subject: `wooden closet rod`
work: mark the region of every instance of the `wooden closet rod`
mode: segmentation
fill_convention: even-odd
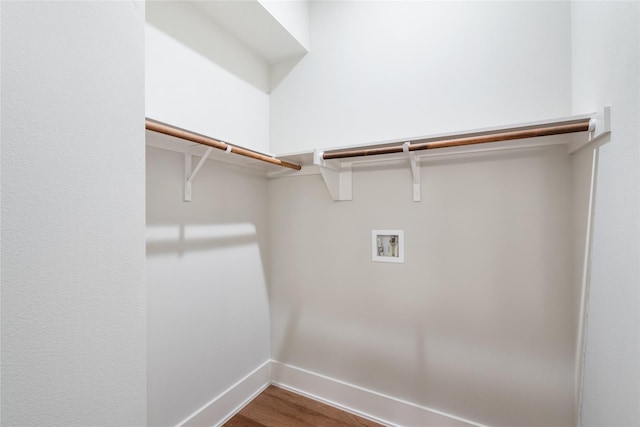
[[[302,169],[300,165],[294,164],[257,152],[228,144],[222,141],[218,140],[202,135],[181,129],[173,126],[147,119],[145,121],[146,129],[156,132],[193,142],[233,153],[280,166],[296,170]]]
[[[562,134],[590,131],[590,118],[584,118],[550,124],[531,125],[500,130],[494,132],[460,137],[453,136],[441,138],[430,138],[412,142],[408,146],[408,151],[413,151],[478,144]],[[365,156],[384,154],[401,153],[405,150],[402,143],[398,145],[392,145],[354,149],[336,150],[324,152],[322,156],[324,160]]]

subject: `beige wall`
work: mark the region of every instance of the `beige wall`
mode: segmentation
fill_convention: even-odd
[[[193,180],[193,202],[183,202],[184,157],[182,153],[147,147],[147,268],[148,424],[154,426],[170,426],[178,424],[270,358],[269,315],[265,268],[267,264],[266,239],[267,180],[264,174],[257,174],[248,169],[208,160]],[[147,138],[158,138],[157,134],[149,133]],[[194,156],[194,164],[200,159]]]
[[[354,201],[332,202],[319,175],[285,178],[269,181],[269,224],[272,273],[269,280],[272,323],[272,356],[275,360],[464,418],[489,425],[573,425],[573,386],[575,333],[571,227],[571,163],[564,147],[558,147],[427,160],[422,167],[422,203],[411,202],[411,177],[408,167],[354,171]],[[371,263],[370,233],[375,228],[404,229],[406,243],[404,264]]]

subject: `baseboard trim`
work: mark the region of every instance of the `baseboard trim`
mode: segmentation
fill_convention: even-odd
[[[271,378],[270,371],[271,361],[268,360],[216,397],[196,411],[177,426],[182,427],[220,426],[226,422],[271,384]]]
[[[278,386],[379,423],[388,426],[455,427],[466,427],[470,426],[485,427],[482,424],[440,411],[405,401],[303,369],[276,361],[271,360],[271,383]]]
[[[273,360],[265,362],[177,425],[179,427],[221,426],[236,414],[271,384],[390,427],[407,426],[434,427],[486,427],[479,423],[437,410],[412,403],[326,376]]]

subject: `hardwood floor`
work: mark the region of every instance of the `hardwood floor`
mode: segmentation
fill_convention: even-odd
[[[379,424],[319,402],[274,386],[270,386],[226,423],[223,427],[362,427],[382,427]]]

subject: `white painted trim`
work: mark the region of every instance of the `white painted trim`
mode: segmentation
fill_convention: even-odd
[[[593,223],[593,218],[595,206],[595,200],[597,188],[597,180],[599,153],[599,149],[596,145],[592,150],[589,194],[587,218],[587,222],[585,231],[585,238],[580,295],[580,305],[575,362],[575,377],[576,381],[575,388],[576,402],[576,426],[581,426],[581,415],[583,391],[584,371],[584,363],[586,348],[586,328],[588,317],[588,300],[590,281],[590,274],[592,243]]]
[[[195,143],[170,136],[147,130],[145,135],[145,141],[146,147],[151,147],[179,153],[189,154],[200,157],[203,157],[207,150],[207,146]],[[271,171],[275,172],[285,168],[238,155],[231,155],[227,152],[223,150],[213,149],[208,156],[207,160],[223,163],[239,167],[243,170],[254,173],[257,175],[266,177],[267,172]]]
[[[270,369],[271,361],[268,360],[243,378],[189,416],[177,425],[180,427],[221,426],[270,385]]]
[[[294,392],[373,421],[389,426],[452,427],[473,426],[484,427],[482,424],[440,411],[398,399],[361,387],[286,364],[271,360],[271,383]]]

